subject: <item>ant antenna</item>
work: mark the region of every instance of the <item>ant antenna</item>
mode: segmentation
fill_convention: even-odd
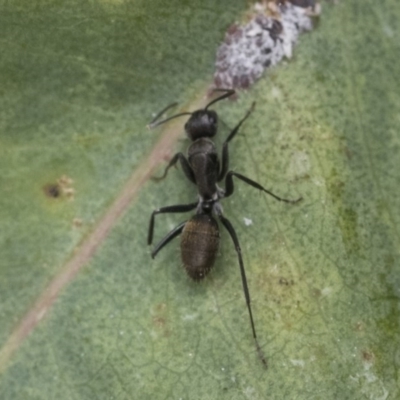
[[[208,103],[204,109],[205,110],[207,110],[208,107],[217,102],[228,97],[232,96],[235,92],[235,90],[231,89],[215,89],[212,91],[217,92],[225,92],[224,94],[211,101],[212,102]]]
[[[191,115],[193,114],[189,112],[185,112],[174,115],[163,120],[157,122],[157,121],[166,111],[175,106],[179,103],[176,102],[169,105],[159,112],[147,126],[150,130],[158,126],[175,118],[186,115]],[[215,89],[212,91],[217,92],[223,92],[225,93],[210,102],[205,106],[204,110],[206,110],[213,104],[221,100],[231,96],[235,93],[235,90],[231,89]]]
[[[172,103],[167,106],[158,113],[156,115],[153,119],[149,124],[149,126],[150,126],[156,122],[165,112],[171,108],[172,108],[177,105],[178,105],[178,102],[173,102],[175,103]]]
[[[159,118],[156,118],[149,124],[146,126],[150,129],[152,129],[166,122],[178,117],[186,115],[192,115],[192,113],[188,112],[185,112],[177,114],[165,119],[158,122],[155,121]],[[164,111],[172,107],[172,105],[169,106],[157,115],[157,117],[161,116]]]

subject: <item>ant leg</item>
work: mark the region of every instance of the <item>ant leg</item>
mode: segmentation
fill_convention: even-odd
[[[160,177],[152,177],[152,180],[159,181],[163,180],[166,176],[170,167],[174,166],[177,163],[178,159],[180,163],[183,171],[185,175],[192,183],[196,183],[193,171],[188,161],[184,155],[184,154],[180,152],[175,154],[173,158],[170,161],[164,171],[163,175]]]
[[[258,354],[262,362],[267,369],[267,360],[264,355],[258,342],[256,334],[255,326],[252,313],[250,296],[243,262],[240,245],[235,231],[232,225],[229,220],[219,213],[218,216],[220,220],[229,233],[231,237],[235,247],[238,257],[241,275],[243,289],[247,306],[250,319],[251,327],[253,336]]]
[[[154,259],[158,252],[172,240],[181,233],[187,221],[184,222],[180,224],[168,233],[155,247],[152,251],[151,254],[152,259]]]
[[[294,204],[302,200],[302,196],[295,200],[286,199],[279,197],[256,182],[238,173],[231,171],[229,171],[226,176],[225,183],[225,197],[229,197],[234,192],[234,188],[233,177],[234,176],[257,189],[261,190],[275,198],[276,200],[281,201],[288,203]]]
[[[255,102],[253,102],[250,109],[248,110],[246,114],[233,129],[223,144],[221,169],[219,173],[218,180],[219,181],[221,181],[225,176],[228,170],[229,166],[229,161],[228,144],[233,138],[237,133],[239,129],[244,122],[250,115],[253,111],[255,106]]]
[[[197,203],[192,203],[184,205],[175,205],[171,206],[163,207],[154,211],[153,212],[150,219],[148,233],[148,245],[152,244],[153,238],[154,227],[155,219],[155,215],[165,213],[182,213],[190,211],[197,207],[198,203],[196,202]]]

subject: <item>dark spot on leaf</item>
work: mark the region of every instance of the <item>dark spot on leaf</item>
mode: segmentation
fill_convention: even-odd
[[[315,7],[316,3],[315,0],[289,0],[289,2],[296,6],[304,8],[313,7]]]
[[[158,312],[164,312],[166,308],[166,304],[164,303],[159,303],[158,305],[157,303],[156,310]]]
[[[364,361],[368,362],[372,362],[374,359],[374,354],[371,352],[367,350],[363,350],[362,353],[362,357]]]
[[[312,296],[316,298],[320,298],[322,295],[322,294],[321,290],[317,288],[313,288],[311,291]]]
[[[358,214],[353,208],[347,208],[339,207],[339,226],[341,230],[342,234],[343,241],[346,247],[346,250],[350,253],[359,253],[360,247],[358,232]]]
[[[341,200],[344,190],[344,182],[339,179],[339,175],[336,169],[333,169],[331,175],[331,176],[328,181],[328,189],[334,202],[338,202]]]
[[[279,280],[279,284],[282,285],[286,286],[290,286],[294,284],[294,281],[293,280],[289,280],[283,277],[282,276]]]
[[[314,74],[314,77],[317,82],[324,83],[326,82],[326,77],[323,72],[319,71]]]
[[[79,218],[74,218],[73,221],[73,227],[78,228],[80,228],[81,227],[83,223],[81,219]]]
[[[61,188],[59,184],[55,183],[56,184],[46,184],[43,188],[43,190],[46,196],[52,198],[58,198],[60,197],[62,193]]]
[[[356,323],[355,328],[356,331],[360,331],[360,332],[364,330],[364,326],[362,322],[361,323],[360,321]]]
[[[166,321],[165,318],[159,317],[154,317],[153,320],[154,325],[158,328],[162,329],[165,325]]]

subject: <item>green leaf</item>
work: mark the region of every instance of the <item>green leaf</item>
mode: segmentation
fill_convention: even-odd
[[[188,143],[181,141],[183,118],[151,132],[145,128],[152,114],[177,99],[188,109],[197,109],[212,79],[213,57],[227,27],[245,11],[246,2],[146,2],[16,1],[1,6],[0,113],[0,219],[2,223],[0,273],[0,399],[395,399],[399,397],[400,332],[399,199],[400,82],[398,72],[400,6],[393,0],[379,2],[350,0],[325,5],[317,29],[301,37],[293,59],[269,71],[250,91],[241,93],[237,102],[226,101],[214,106],[227,126],[233,127],[256,100],[256,109],[230,145],[231,167],[286,198],[304,197],[297,205],[282,204],[238,181],[234,195],[223,202],[224,212],[239,233],[258,338],[270,365],[265,371],[256,353],[243,294],[236,254],[228,234],[222,230],[222,246],[212,275],[201,284],[192,283],[181,268],[178,239],[152,259],[145,243],[150,212],[160,206],[190,202],[196,197],[195,187],[187,182],[180,168],[171,170],[167,179],[158,184],[148,179],[156,164],[178,149],[183,151]],[[156,218],[156,241],[187,216],[166,215]]]

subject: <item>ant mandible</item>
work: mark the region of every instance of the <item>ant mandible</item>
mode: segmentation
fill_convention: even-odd
[[[173,213],[184,213],[196,209],[196,214],[188,220],[180,224],[170,231],[154,248],[151,253],[152,259],[166,245],[177,236],[181,234],[181,258],[187,273],[194,281],[201,281],[213,267],[219,247],[220,235],[218,224],[214,216],[216,216],[228,232],[234,244],[238,258],[244,294],[248,310],[252,332],[258,354],[263,364],[267,368],[267,361],[258,342],[252,312],[249,291],[240,247],[237,235],[231,223],[223,214],[220,200],[232,195],[234,191],[233,176],[253,187],[270,195],[277,200],[293,204],[299,202],[302,198],[290,200],[279,197],[256,182],[236,172],[229,170],[229,159],[228,144],[234,138],[242,124],[250,115],[254,108],[254,103],[245,115],[234,128],[224,142],[222,148],[222,162],[220,163],[215,145],[211,139],[217,133],[218,117],[216,112],[208,109],[212,104],[236,94],[234,90],[226,89],[215,89],[224,93],[206,105],[205,109],[200,109],[191,113],[187,112],[177,114],[158,122],[157,121],[165,111],[177,103],[172,104],[158,114],[148,127],[153,128],[179,116],[190,115],[189,119],[184,126],[186,134],[192,142],[188,149],[188,157],[180,152],[174,155],[166,167],[163,175],[156,180],[164,179],[169,169],[179,161],[185,176],[198,187],[198,201],[188,204],[173,205],[157,209],[151,214],[148,233],[148,245],[152,245],[155,219],[156,214]],[[217,183],[225,179],[225,189],[220,188]]]

